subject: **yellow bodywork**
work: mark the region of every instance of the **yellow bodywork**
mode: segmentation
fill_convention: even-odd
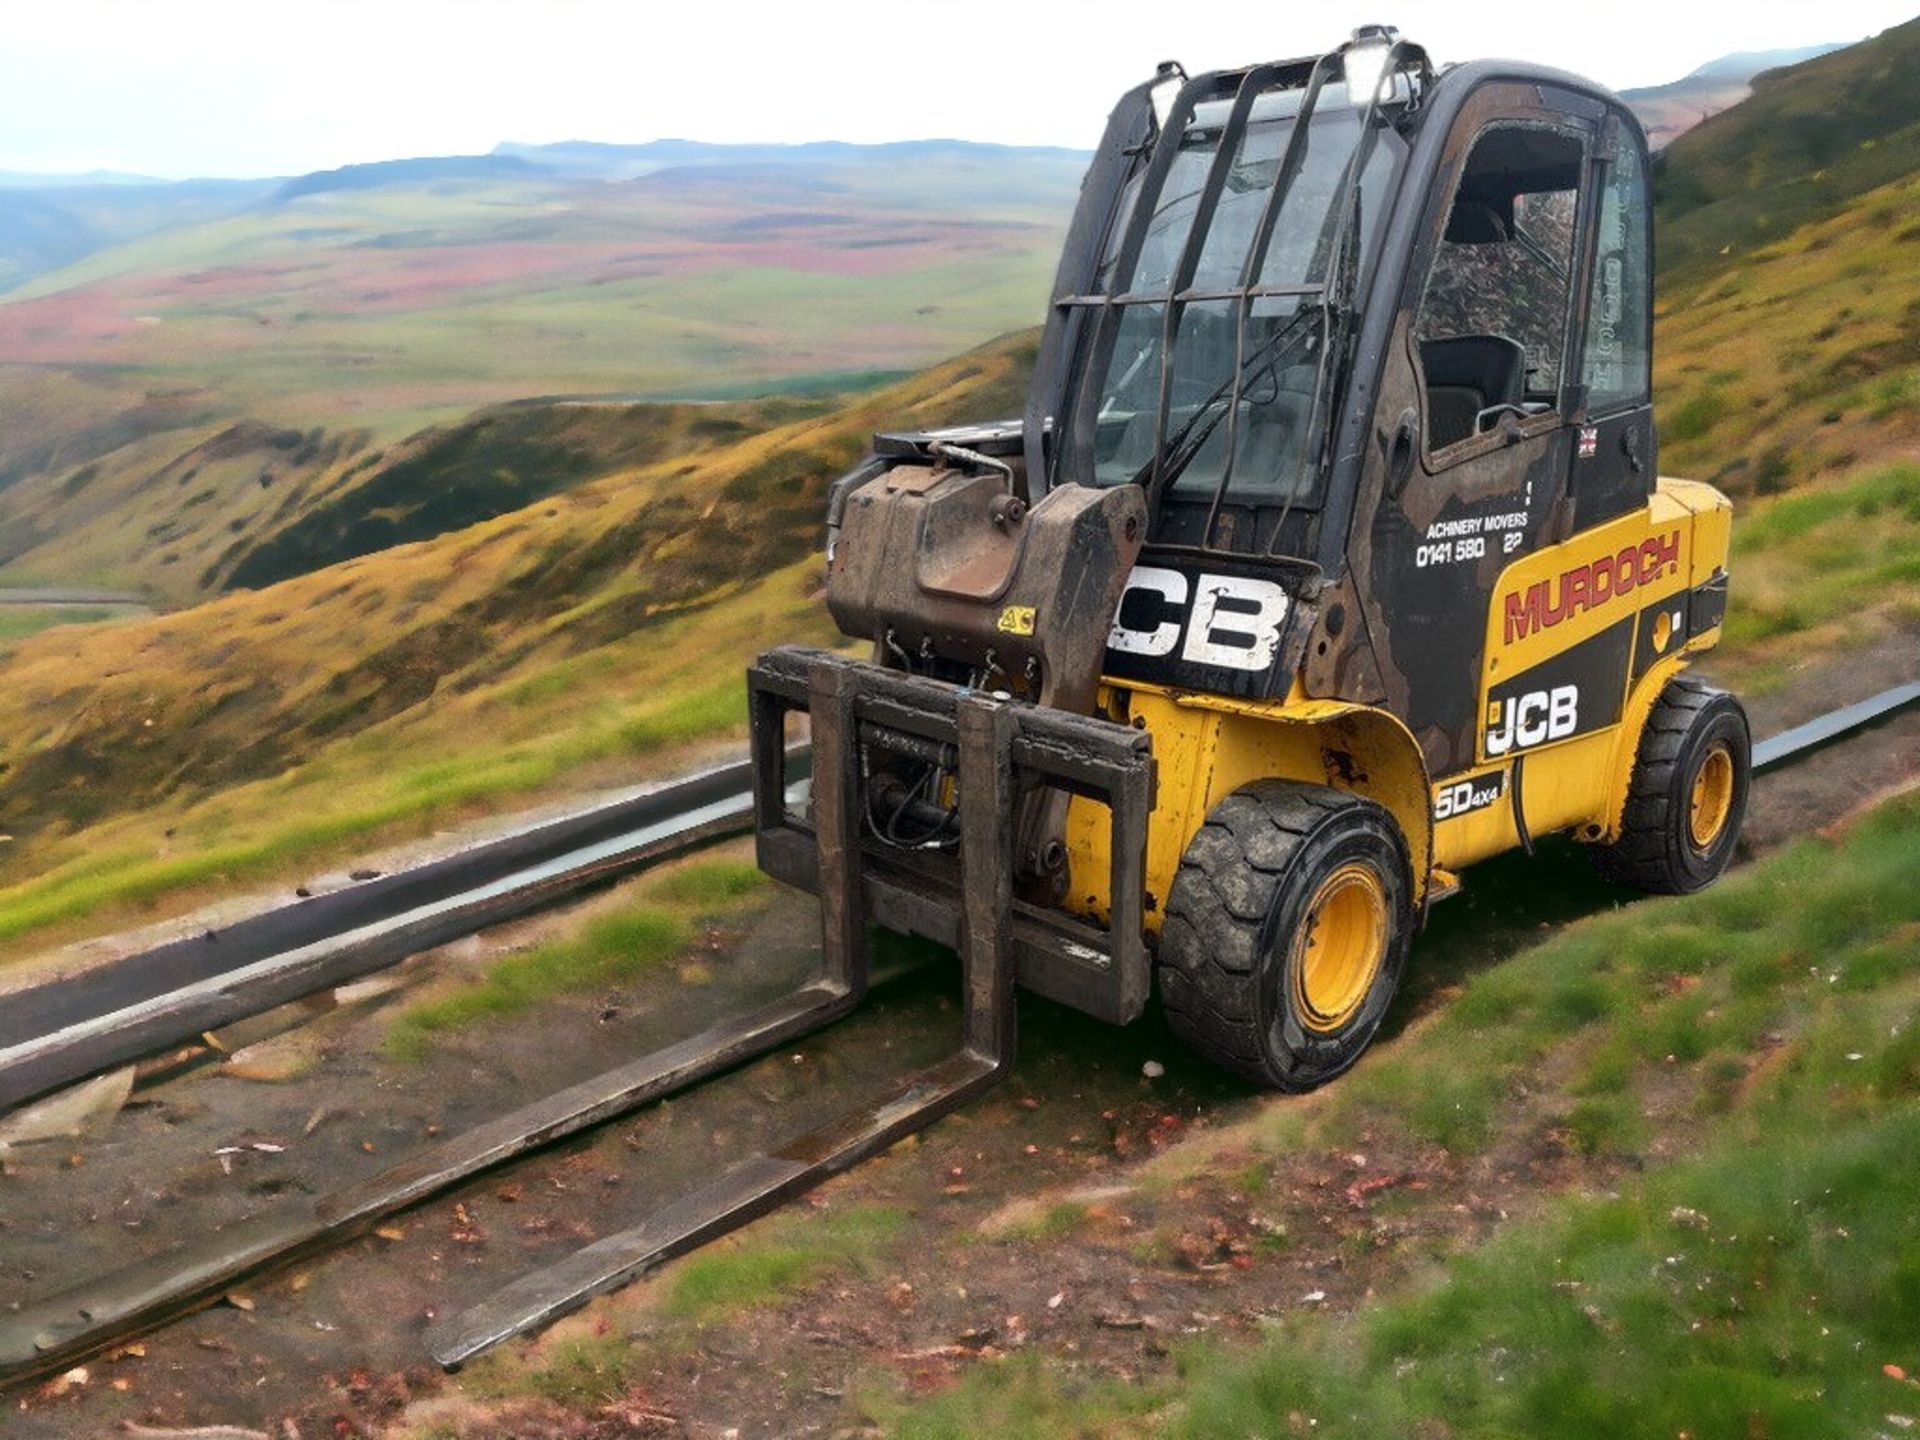
[[[1146,930],[1158,932],[1161,907],[1186,845],[1212,808],[1241,786],[1273,777],[1306,779],[1368,794],[1392,813],[1408,838],[1418,890],[1423,890],[1430,867],[1427,784],[1417,745],[1401,723],[1384,709],[1305,697],[1298,685],[1284,702],[1258,702],[1129,682],[1103,689],[1104,714],[1143,727],[1152,737],[1158,777],[1156,803],[1148,824]],[[1066,842],[1074,889],[1067,908],[1107,923],[1110,823],[1105,807],[1077,798],[1069,809]]]
[[[1308,697],[1297,680],[1282,701],[1254,701],[1111,679],[1101,689],[1101,713],[1151,734],[1159,787],[1148,831],[1146,930],[1157,934],[1164,902],[1182,854],[1209,812],[1233,790],[1262,779],[1287,778],[1329,785],[1372,797],[1399,822],[1413,865],[1416,904],[1451,886],[1454,870],[1521,844],[1509,789],[1518,757],[1488,755],[1484,727],[1476,766],[1457,775],[1429,776],[1418,745],[1401,719],[1378,707]],[[1483,674],[1460,679],[1476,686],[1482,715],[1502,678],[1523,673],[1667,599],[1683,607],[1688,591],[1725,572],[1732,514],[1726,498],[1704,484],[1664,478],[1644,508],[1523,556],[1503,572],[1492,591]],[[1678,637],[1662,612],[1653,613],[1644,667],[1628,663],[1619,720],[1602,728],[1525,749],[1523,803],[1530,835],[1569,829],[1585,841],[1616,837],[1643,725],[1662,688],[1692,655],[1718,642],[1719,626]],[[1073,887],[1066,908],[1103,924],[1107,923],[1110,823],[1105,807],[1077,798],[1068,811],[1066,840]],[[1616,570],[1624,561],[1646,579],[1619,593],[1595,584],[1578,611],[1515,635],[1507,614],[1511,596],[1522,609],[1539,584],[1554,585],[1583,566]],[[1468,777],[1481,782],[1500,775],[1502,801],[1436,820],[1442,795]]]

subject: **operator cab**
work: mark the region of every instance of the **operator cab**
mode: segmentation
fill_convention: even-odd
[[[1332,397],[1327,364],[1335,306],[1349,303],[1351,282],[1371,266],[1406,150],[1405,140],[1381,118],[1404,109],[1414,90],[1411,76],[1395,74],[1372,105],[1330,67],[1304,60],[1191,80],[1172,97],[1153,160],[1127,181],[1089,291],[1060,302],[1078,312],[1080,339],[1065,387],[1069,418],[1047,460],[1048,484],[1137,485],[1149,492],[1157,543],[1240,552],[1301,554],[1321,499],[1318,447]]]
[[[1477,674],[1485,659],[1482,621],[1502,569],[1528,554],[1648,503],[1655,476],[1650,387],[1650,222],[1644,133],[1616,96],[1575,76],[1529,64],[1489,61],[1436,70],[1423,50],[1384,27],[1367,27],[1330,54],[1190,77],[1173,65],[1122,98],[1092,164],[1064,251],[1022,430],[1025,492],[1032,502],[1061,487],[1139,487],[1147,506],[1146,548],[1121,605],[1106,663],[1109,678],[1258,699],[1282,698],[1299,678],[1312,696],[1403,705],[1433,774],[1450,774],[1473,759],[1479,715],[1469,689],[1445,677]]]

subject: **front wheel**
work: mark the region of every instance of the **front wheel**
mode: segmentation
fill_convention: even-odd
[[[1266,781],[1237,791],[1218,804],[1189,844],[1168,895],[1158,954],[1158,980],[1164,1011],[1174,1032],[1206,1058],[1257,1083],[1291,1092],[1311,1089],[1349,1069],[1376,1034],[1402,978],[1413,926],[1412,879],[1406,845],[1394,820],[1374,802],[1332,788],[1290,781]]]

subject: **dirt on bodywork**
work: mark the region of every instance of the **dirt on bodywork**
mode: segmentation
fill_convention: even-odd
[[[856,1106],[888,1081],[951,1050],[960,1020],[953,960],[937,953],[891,979],[846,1023],[714,1083],[416,1207],[341,1250],[232,1290],[225,1302],[26,1393],[5,1396],[7,1435],[43,1438],[233,1425],[282,1440],[327,1435],[552,1436],[834,1434],[868,1427],[901,1402],[943,1390],[997,1355],[1040,1354],[1084,1374],[1155,1385],[1171,1379],[1181,1345],[1197,1335],[1256,1336],[1279,1317],[1337,1316],[1567,1190],[1605,1187],[1624,1169],[1686,1147],[1691,1123],[1684,1093],[1648,1100],[1659,1120],[1642,1155],[1591,1151],[1542,1098],[1515,1097],[1485,1147],[1456,1152],[1385,1126],[1279,1151],[1248,1137],[1341,1103],[1341,1085],[1303,1099],[1271,1099],[1221,1077],[1179,1051],[1156,1016],[1119,1030],[1024,996],[1015,1075],[995,1094],[750,1229],[450,1378],[425,1361],[423,1328],[529,1269],[636,1221],[728,1163]],[[700,926],[691,952],[634,980],[586,988],[440,1037],[421,1059],[397,1060],[382,1039],[418,985],[468,973],[627,902],[624,891],[409,962],[408,988],[346,1007],[313,1025],[137,1092],[112,1125],[89,1138],[13,1148],[0,1181],[0,1305],[16,1304],[283,1200],[327,1191],[485,1118],[777,993],[815,962],[818,915],[810,900],[771,891]],[[1571,846],[1546,844],[1537,857],[1492,861],[1433,916],[1393,1026],[1408,1035],[1442,1014],[1463,983],[1563,924],[1619,902]],[[1845,819],[1875,793],[1920,772],[1920,717],[1909,716],[1757,786],[1748,835],[1754,850]],[[1893,682],[1914,665],[1910,635],[1900,647],[1829,658],[1753,709],[1760,734]]]

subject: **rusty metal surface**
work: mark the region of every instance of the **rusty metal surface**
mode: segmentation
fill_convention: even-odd
[[[602,1239],[556,1265],[532,1273],[428,1332],[428,1349],[440,1364],[455,1367],[505,1340],[543,1326],[665,1261],[731,1231],[951,1112],[1000,1080],[1012,1066],[1016,1024],[1009,924],[1013,882],[1013,741],[1017,711],[1008,703],[973,694],[957,701],[956,723],[962,816],[964,916],[961,950],[965,1015],[962,1047],[956,1054],[907,1078],[876,1104],[794,1139],[769,1154],[754,1157],[633,1227]],[[856,787],[829,782],[855,755],[852,724],[859,676],[836,665],[816,662],[812,684],[821,797],[854,795]],[[853,847],[842,847],[845,813],[832,799],[821,842],[823,868],[844,860]],[[846,946],[842,914],[823,910],[823,937],[830,955]],[[847,876],[841,899],[858,900],[857,877]],[[846,954],[860,965],[863,939]]]
[[[751,829],[752,766],[744,763],[721,767],[610,805],[600,806],[364,885],[297,903],[8,996],[0,1006],[0,1112],[97,1071],[152,1054],[244,1017],[351,980],[421,951],[613,881],[653,862]],[[785,769],[792,783],[804,777],[807,761],[797,750]]]
[[[857,1005],[865,991],[827,975],[770,1004],[465,1132],[396,1166],[306,1204],[275,1208],[196,1243],[23,1306],[0,1320],[0,1387],[48,1373],[211,1302],[242,1277],[338,1243],[423,1198],[548,1143],[612,1119],[832,1023]]]
[[[982,689],[1008,691],[1064,711],[1091,711],[1113,615],[1145,535],[1145,502],[1136,487],[1058,489],[1029,510],[1001,474],[905,464],[862,486],[847,497],[829,570],[828,607],[844,634],[873,641],[881,664],[933,674],[944,662],[950,679],[973,673]]]
[[[1114,1023],[1128,1023],[1143,1011],[1151,989],[1151,959],[1139,919],[1145,912],[1145,850],[1148,819],[1154,804],[1155,768],[1147,734],[1112,721],[1013,702],[1007,748],[1012,794],[1062,792],[1085,796],[1107,807],[1112,817],[1111,922],[1100,928],[1016,891],[1007,917],[1020,985]],[[964,841],[954,849],[900,849],[859,828],[847,831],[851,843],[822,839],[818,823],[819,771],[824,750],[815,716],[816,814],[813,822],[772,801],[785,781],[772,766],[760,778],[756,846],[761,867],[777,878],[814,893],[845,893],[863,917],[946,944],[961,944],[966,900]],[[866,765],[883,764],[886,753],[958,755],[958,716],[971,694],[965,687],[798,647],[787,647],[764,654],[748,674],[758,754],[771,755],[787,714],[816,702],[811,677],[822,664],[843,672],[851,686],[853,721]],[[1015,811],[1016,864],[1027,843]],[[857,869],[857,885],[839,866]],[[956,786],[964,816],[965,784]]]

